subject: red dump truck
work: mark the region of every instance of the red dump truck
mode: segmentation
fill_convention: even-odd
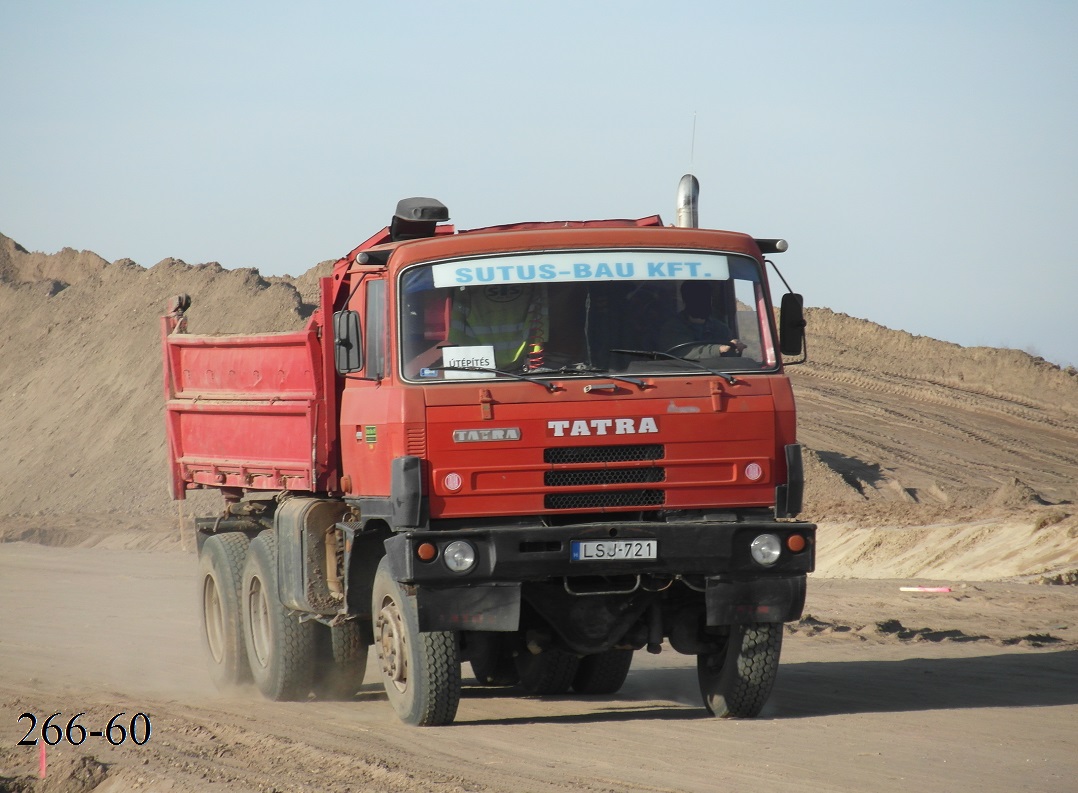
[[[779,660],[784,622],[800,618],[815,551],[815,525],[797,520],[804,487],[793,396],[782,360],[805,349],[801,296],[785,293],[776,327],[764,256],[787,249],[784,241],[695,227],[697,184],[691,175],[682,180],[676,227],[659,219],[519,223],[464,231],[449,225],[447,207],[427,197],[401,200],[390,224],[337,262],[304,329],[296,332],[217,336],[187,334],[191,298],[177,297],[162,324],[168,449],[174,499],[200,488],[217,488],[225,500],[220,514],[197,518],[203,644],[218,686],[252,681],[267,698],[348,697],[358,692],[373,644],[388,700],[406,724],[439,726],[455,720],[466,660],[479,686],[514,686],[528,694],[614,694],[624,682],[637,649],[695,654],[704,706],[716,716],[755,717],[770,694]]]

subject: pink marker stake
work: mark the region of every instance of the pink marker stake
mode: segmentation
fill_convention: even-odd
[[[39,742],[40,751],[39,749],[39,779],[46,779],[46,769],[47,765],[46,754],[46,745],[43,740]]]

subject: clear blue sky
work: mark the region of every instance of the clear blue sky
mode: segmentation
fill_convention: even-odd
[[[865,2],[428,2],[0,2],[0,231],[29,249],[52,253],[66,246],[151,266],[167,256],[296,276],[320,261],[339,257],[387,222],[398,198],[425,194],[442,199],[461,228],[522,220],[662,216],[673,221],[677,179],[691,169],[702,182],[700,225],[788,238],[791,250],[776,260],[806,302],[916,333],[968,345],[1013,346],[1062,364],[1078,364],[1078,255],[1073,250],[1078,212],[1078,2]]]

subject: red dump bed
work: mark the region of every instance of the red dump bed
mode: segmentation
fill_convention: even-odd
[[[171,332],[175,322],[167,317],[163,321],[166,416],[173,498],[183,499],[186,490],[200,485],[222,488],[321,491],[336,489],[337,473],[328,458],[337,438],[334,426],[335,400],[331,369],[328,389],[323,343],[317,322],[311,322],[304,331],[258,335],[202,336]]]

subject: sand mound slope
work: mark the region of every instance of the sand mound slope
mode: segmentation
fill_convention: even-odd
[[[799,437],[819,461],[840,475],[849,488],[836,487],[823,477],[809,483],[809,507],[826,513],[865,501],[918,505],[952,512],[977,508],[989,502],[996,506],[1026,506],[1030,494],[1000,494],[1001,487],[1014,489],[1017,478],[1039,503],[1075,502],[1078,495],[1078,374],[1018,351],[963,347],[890,329],[823,309],[808,311],[811,362],[789,369],[799,404]]]
[[[215,263],[192,266],[171,258],[147,269],[125,260],[108,265],[93,254],[66,249],[50,257],[27,253],[5,238],[0,238],[0,314],[8,319],[0,327],[0,399],[5,419],[0,430],[0,488],[3,514],[111,514],[125,524],[136,514],[171,512],[166,483],[159,320],[168,297],[182,291],[196,296],[191,330],[205,333],[292,329],[300,326],[312,309],[289,279],[264,279],[253,269],[227,271]]]
[[[865,532],[936,524],[1012,526],[1012,544],[1025,545],[1035,524],[1046,526],[1032,549],[1004,575],[1066,567],[1071,561],[1065,542],[1078,496],[1078,373],[1014,350],[967,348],[890,329],[823,309],[808,310],[811,362],[790,368],[799,406],[801,441],[806,445],[806,517],[837,527],[823,541],[832,571],[872,568],[872,559],[910,555],[907,571],[925,570],[936,552],[923,546],[944,541],[940,532],[903,540],[903,551]],[[0,516],[6,516],[2,537],[32,539],[46,526],[68,526],[57,541],[68,542],[84,533],[98,543],[104,534],[170,525],[177,512],[167,493],[158,321],[169,296],[185,291],[195,299],[189,322],[194,333],[283,331],[300,327],[315,307],[319,277],[330,272],[327,261],[297,278],[264,278],[254,269],[226,270],[216,263],[190,265],[170,258],[146,269],[127,259],[109,263],[90,252],[65,249],[55,254],[32,253],[0,234],[0,403],[5,419],[0,428]],[[217,496],[188,502],[188,511],[213,512]],[[1046,536],[1059,544],[1054,557]],[[964,542],[957,534],[945,542]]]
[[[826,575],[978,579],[1046,573],[1066,581],[1078,565],[1078,508],[1078,373],[1019,351],[964,347],[893,330],[821,308],[807,312],[811,362],[790,368],[799,410],[799,435],[806,448],[806,513],[820,523],[819,573]]]

